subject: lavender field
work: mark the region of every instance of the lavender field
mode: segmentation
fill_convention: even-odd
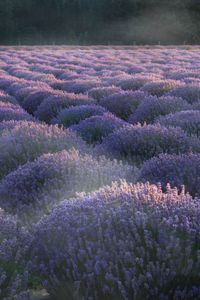
[[[29,300],[32,294],[45,290],[55,300],[200,300],[200,47],[195,46],[173,47],[73,47],[0,47],[0,299],[11,300]]]

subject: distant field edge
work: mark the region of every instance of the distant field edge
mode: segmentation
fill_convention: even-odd
[[[200,48],[200,45],[192,45],[188,44],[184,45],[114,45],[87,45],[67,45],[63,44],[57,45],[40,45],[34,44],[36,45],[0,45],[0,49],[1,51],[5,49],[5,50],[10,48],[17,49],[24,49],[43,48],[50,48],[57,49],[61,48],[72,49],[78,49],[76,48],[82,49],[86,49],[90,48],[95,49],[106,49],[110,48],[115,49],[133,49],[144,48],[148,49],[156,48],[154,49],[165,48],[169,49],[173,48],[186,49],[196,48]]]

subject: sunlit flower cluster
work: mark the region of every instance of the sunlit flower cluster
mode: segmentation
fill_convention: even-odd
[[[178,194],[176,190],[168,188],[167,193],[163,193],[159,186],[146,184],[129,185],[125,181],[121,185],[115,184],[111,187],[77,200],[65,201],[51,212],[52,213],[38,224],[34,232],[35,237],[31,250],[33,262],[32,268],[37,270],[45,279],[45,285],[48,291],[62,300],[66,299],[66,295],[71,295],[71,299],[113,299],[132,299],[136,300],[145,299],[198,299],[199,293],[199,271],[200,265],[199,240],[199,230],[200,204],[199,200],[194,200],[188,195]]]

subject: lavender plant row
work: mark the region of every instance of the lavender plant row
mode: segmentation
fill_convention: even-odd
[[[44,288],[59,300],[200,300],[200,241],[199,237],[200,195],[200,47],[87,47],[55,47],[5,47],[0,49],[0,234],[0,299],[11,300],[29,300],[29,289]]]

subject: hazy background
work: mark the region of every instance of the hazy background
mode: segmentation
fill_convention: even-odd
[[[0,0],[0,44],[106,44],[192,44],[196,44],[200,43],[200,0]]]

